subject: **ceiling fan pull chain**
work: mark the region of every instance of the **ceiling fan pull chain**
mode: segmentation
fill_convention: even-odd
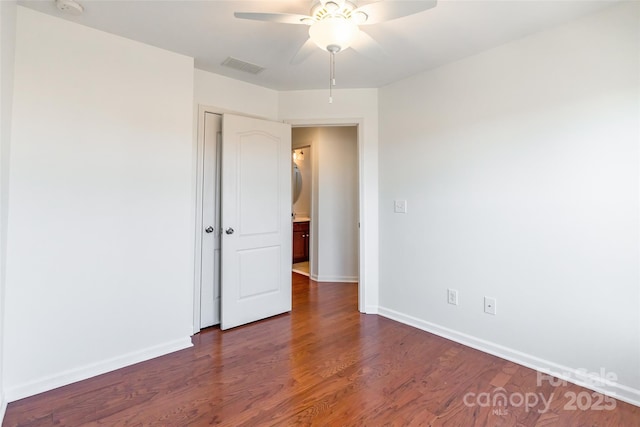
[[[335,70],[335,52],[331,52],[331,67],[332,85],[334,86],[336,85]]]
[[[330,60],[329,91],[329,104],[333,103],[332,89],[334,84],[335,84],[335,79],[333,74],[334,72],[334,66],[333,68],[334,60],[334,53],[330,51]]]

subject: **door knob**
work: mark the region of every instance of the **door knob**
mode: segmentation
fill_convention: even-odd
[[[215,229],[211,226],[210,226],[206,228],[205,231],[207,233],[212,233],[214,230]]]
[[[225,232],[226,234],[230,235],[234,233],[234,229],[230,227],[226,229]]]

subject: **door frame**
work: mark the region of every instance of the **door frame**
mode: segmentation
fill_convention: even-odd
[[[200,291],[201,281],[202,253],[201,249],[202,239],[201,231],[203,226],[202,209],[202,190],[204,151],[204,113],[223,114],[228,113],[267,120],[271,119],[213,106],[198,104],[198,112],[195,124],[197,131],[194,143],[195,147],[193,159],[195,172],[194,181],[194,235],[194,272],[193,295],[193,334],[200,332],[200,312],[201,296]],[[364,119],[358,118],[327,118],[323,119],[285,119],[281,121],[294,127],[357,126],[358,170],[359,226],[358,294],[358,310],[362,313],[367,313],[366,300],[367,278],[365,274],[366,248],[364,244],[367,226],[364,210],[365,179],[364,174]]]
[[[292,128],[301,127],[321,127],[354,126],[357,128],[357,145],[358,167],[358,218],[359,222],[358,239],[358,310],[362,313],[367,313],[366,301],[367,279],[365,275],[366,248],[364,244],[365,240],[365,231],[367,230],[366,217],[363,213],[365,208],[364,203],[365,186],[364,167],[364,139],[363,135],[364,125],[364,119],[358,118],[327,118],[323,119],[284,119],[283,122],[291,124]]]
[[[217,107],[198,104],[198,111],[195,125],[197,130],[194,145],[195,146],[193,158],[195,174],[194,179],[194,201],[193,205],[195,210],[194,215],[194,265],[193,298],[193,334],[200,332],[201,316],[201,301],[202,259],[203,199],[204,157],[204,144],[205,114],[209,113],[221,115],[226,114],[232,114],[259,119],[268,120],[268,118],[246,114],[231,110]]]

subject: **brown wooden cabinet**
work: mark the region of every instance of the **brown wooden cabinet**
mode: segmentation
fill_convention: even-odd
[[[293,263],[308,261],[309,257],[309,239],[310,221],[302,221],[300,222],[293,222]]]

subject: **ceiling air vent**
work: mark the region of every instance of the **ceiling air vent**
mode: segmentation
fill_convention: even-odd
[[[265,68],[260,66],[237,59],[232,57],[229,57],[223,61],[220,65],[224,66],[245,72],[253,74],[257,74],[263,71]]]

